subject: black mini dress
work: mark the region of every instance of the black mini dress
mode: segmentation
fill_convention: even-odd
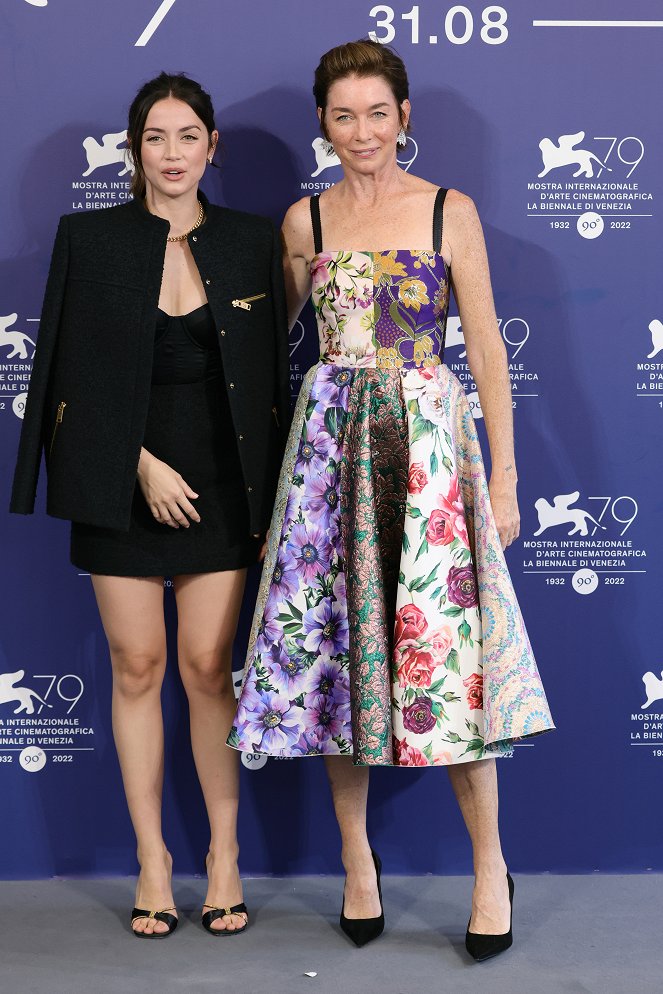
[[[199,496],[192,501],[202,521],[177,529],[155,521],[136,482],[129,531],[121,531],[71,522],[71,562],[89,573],[122,576],[169,576],[239,569],[256,562],[261,542],[249,534],[249,515],[236,440],[227,396],[217,333],[208,303],[185,315],[171,316],[158,310],[149,408],[143,445],[149,452],[175,469]]]

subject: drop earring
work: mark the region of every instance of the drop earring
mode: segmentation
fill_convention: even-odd
[[[329,140],[322,138],[322,148],[328,157],[329,156],[335,155],[335,150],[333,144]]]
[[[396,142],[399,147],[405,147],[407,143],[407,138],[404,128],[403,130],[402,126],[397,136]]]

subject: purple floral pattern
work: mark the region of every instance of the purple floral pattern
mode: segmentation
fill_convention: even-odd
[[[262,588],[268,590],[262,610],[256,613],[252,654],[229,744],[244,750],[285,756],[350,753],[352,748],[348,662],[349,639],[345,579],[341,549],[339,493],[339,470],[353,370],[328,366],[319,368],[310,390],[304,390],[305,404],[295,434],[291,432],[289,482],[278,525],[272,524],[271,544],[264,570]],[[282,712],[282,702],[288,701],[288,711]]]

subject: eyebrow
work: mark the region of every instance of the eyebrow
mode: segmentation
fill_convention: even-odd
[[[381,103],[375,104],[369,107],[369,111],[379,109],[385,107],[389,107],[389,105],[386,101]],[[337,112],[352,112],[351,108],[343,107],[332,107],[332,113]]]
[[[196,129],[200,131],[200,127],[194,124],[189,126],[185,127],[179,129],[179,133]],[[154,127],[144,128],[144,131],[151,131],[160,133],[165,134],[165,129],[158,128]]]

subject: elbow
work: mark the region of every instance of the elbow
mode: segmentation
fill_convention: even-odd
[[[508,359],[505,345],[501,337],[489,343],[471,347],[467,346],[467,358],[469,367],[475,381],[479,382],[484,375],[492,376],[508,370]]]

